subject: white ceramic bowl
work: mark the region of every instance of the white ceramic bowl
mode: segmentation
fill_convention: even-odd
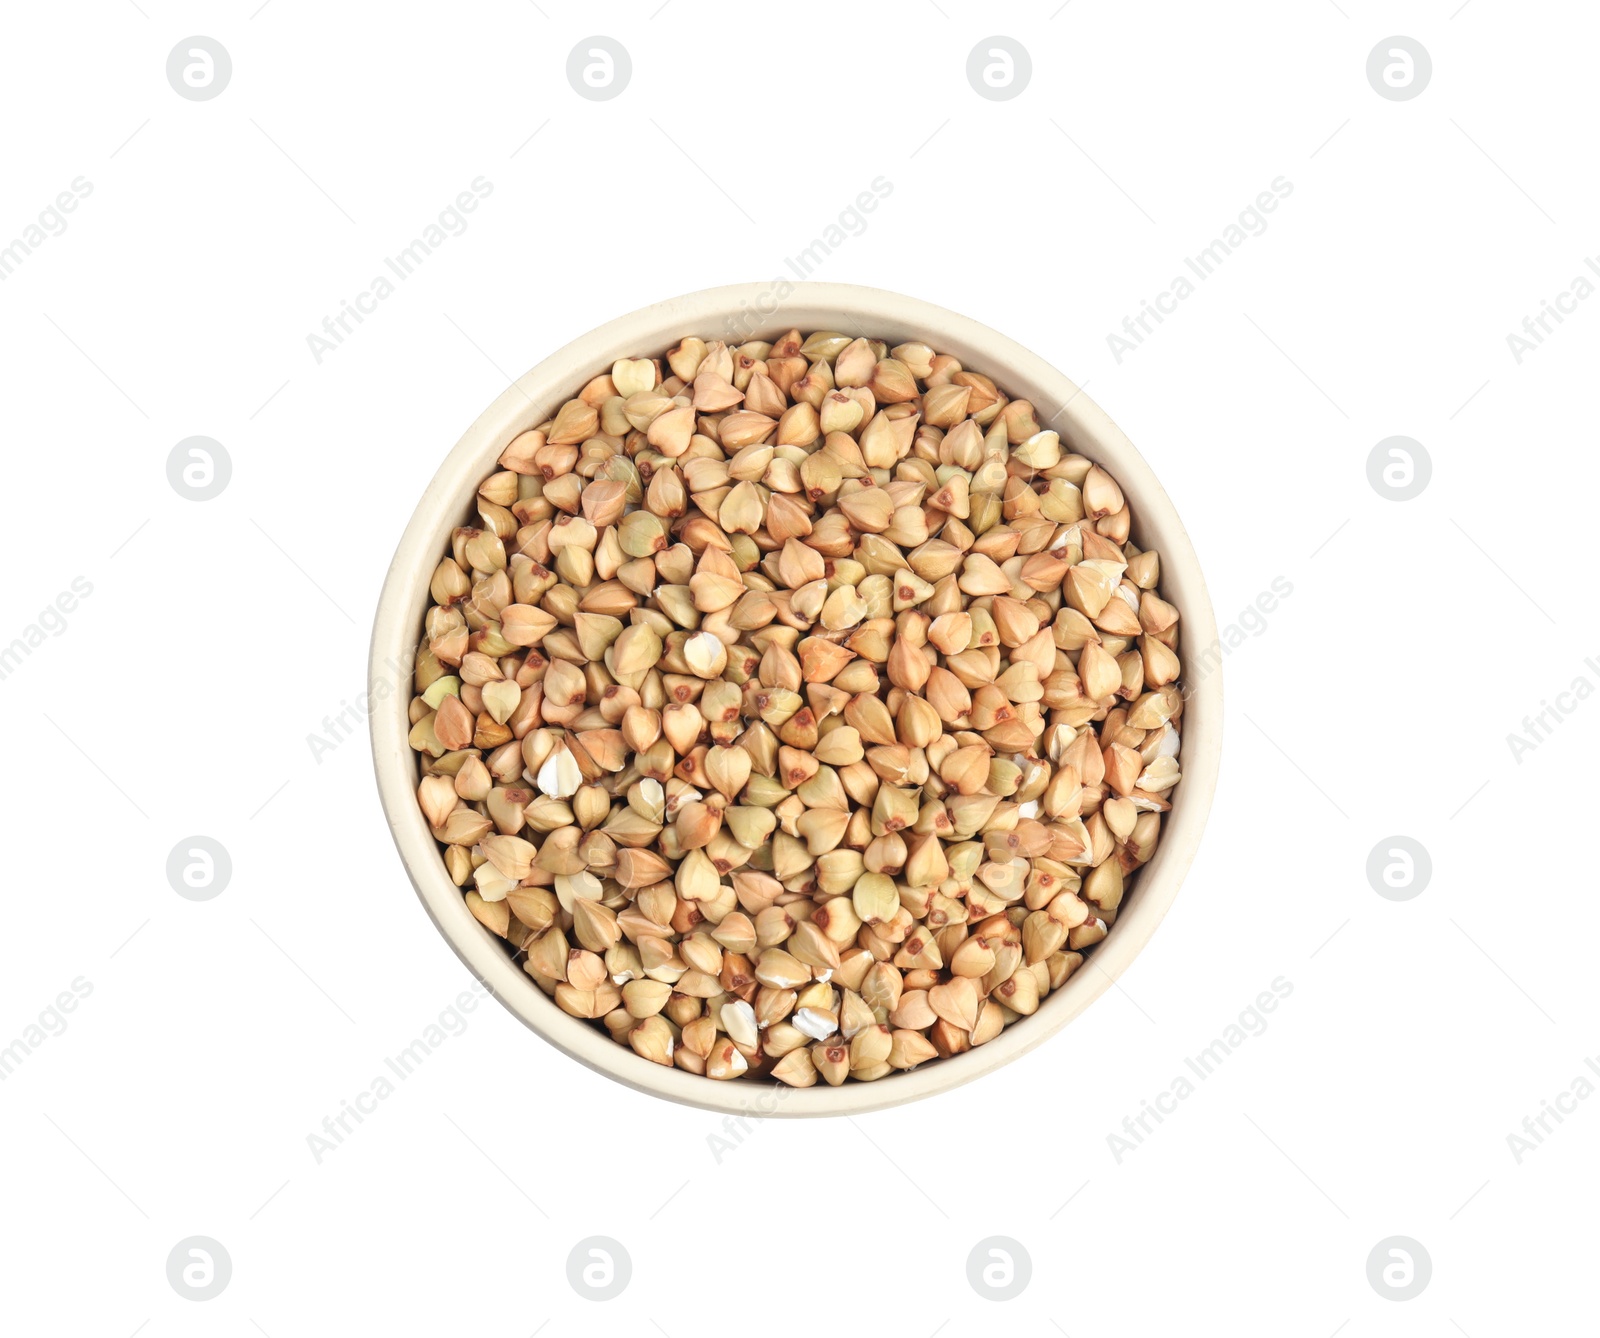
[[[410,666],[429,601],[429,579],[454,527],[470,522],[477,487],[512,437],[548,418],[587,381],[622,357],[657,356],[689,334],[732,342],[826,329],[898,343],[917,339],[992,377],[1008,395],[1032,400],[1040,421],[1057,428],[1064,444],[1109,469],[1132,505],[1134,542],[1161,553],[1161,593],[1181,611],[1185,665],[1218,642],[1214,616],[1195,553],[1178,515],[1151,470],[1124,434],[1067,377],[1015,342],[972,320],[921,301],[866,287],[802,282],[778,305],[770,285],[736,285],[680,296],[611,321],[552,354],[499,396],[459,440],[434,478],[405,530],[388,573],[376,615],[369,668],[374,761],[381,800],[402,860],[425,908],[462,961],[525,1024],[572,1058],[640,1091],[717,1111],[795,1116],[854,1114],[908,1102],[976,1079],[1047,1040],[1109,988],[1151,936],[1171,904],[1195,854],[1214,791],[1220,749],[1221,681],[1216,669],[1185,684],[1182,771],[1155,856],[1139,873],[1110,933],[1092,952],[1093,969],[1081,969],[1027,1017],[975,1050],[872,1082],[796,1089],[742,1080],[721,1082],[645,1061],[595,1025],[563,1014],[468,910],[417,805],[418,759],[407,744],[409,676],[392,666]]]

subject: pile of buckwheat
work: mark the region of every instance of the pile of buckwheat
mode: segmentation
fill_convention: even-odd
[[[718,1079],[768,1076],[795,1087],[872,1080],[986,1043],[1061,986],[1115,921],[1131,874],[1152,856],[1179,767],[1178,611],[1158,595],[1159,556],[1130,542],[1130,512],[1116,480],[1040,426],[1033,406],[925,345],[793,331],[771,344],[683,341],[661,358],[623,359],[509,446],[477,492],[478,525],[459,528],[436,570],[416,667],[410,743],[421,755],[420,805],[474,916],[522,958],[527,972],[565,1013],[594,1022],[646,1060]]]

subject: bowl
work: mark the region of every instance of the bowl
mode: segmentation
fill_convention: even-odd
[[[920,300],[867,287],[799,282],[780,300],[773,284],[745,284],[709,289],[664,301],[604,324],[551,355],[504,391],[467,430],[441,465],[405,530],[386,577],[374,623],[369,672],[373,755],[380,797],[399,854],[424,908],[460,959],[515,1016],[565,1054],[638,1091],[719,1112],[796,1117],[857,1114],[913,1101],[975,1080],[1050,1039],[1113,984],[1152,935],[1176,896],[1198,846],[1213,796],[1220,752],[1221,675],[1195,652],[1218,646],[1216,624],[1196,555],[1172,503],[1133,444],[1071,380],[1019,344],[976,321]],[[417,803],[419,761],[408,745],[409,670],[429,601],[429,580],[453,529],[471,518],[476,489],[513,437],[547,419],[588,380],[623,357],[656,356],[688,334],[734,342],[773,338],[792,328],[837,330],[896,343],[917,339],[994,378],[1009,395],[1032,400],[1040,420],[1058,431],[1064,444],[1106,467],[1119,482],[1133,510],[1135,543],[1160,552],[1163,596],[1181,611],[1186,666],[1182,780],[1173,792],[1156,853],[1135,880],[1111,930],[1090,956],[1095,970],[1079,970],[1027,1017],[978,1048],[874,1081],[796,1089],[755,1081],[718,1081],[644,1060],[591,1023],[563,1014],[470,912],[453,882]]]

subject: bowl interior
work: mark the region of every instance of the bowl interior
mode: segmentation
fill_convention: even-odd
[[[1150,937],[1170,905],[1196,850],[1213,792],[1220,748],[1221,678],[1215,666],[1190,679],[1191,668],[1218,658],[1195,653],[1218,645],[1215,619],[1192,545],[1167,495],[1127,437],[1067,377],[1015,342],[954,312],[888,292],[843,284],[741,284],[674,298],[610,322],[561,349],[510,386],[465,433],[440,468],[402,537],[386,579],[375,622],[369,676],[374,763],[385,814],[410,878],[430,916],[462,960],[513,1013],[568,1055],[638,1090],[722,1112],[792,1116],[858,1113],[897,1104],[965,1083],[1021,1055],[1050,1037],[1107,989]],[[1133,510],[1133,541],[1160,553],[1162,592],[1181,611],[1185,672],[1182,771],[1155,855],[1139,872],[1112,929],[1089,958],[1097,969],[1080,969],[1027,1017],[975,1050],[872,1082],[796,1089],[748,1081],[721,1082],[644,1061],[592,1024],[563,1014],[470,912],[451,879],[415,800],[420,766],[407,742],[412,660],[429,600],[429,580],[454,528],[469,521],[478,484],[513,437],[548,418],[589,379],[622,357],[656,356],[687,335],[738,342],[774,338],[792,328],[859,334],[893,343],[918,339],[991,377],[1009,396],[1030,399],[1041,423],[1058,431],[1064,445],[1104,466],[1119,482]]]

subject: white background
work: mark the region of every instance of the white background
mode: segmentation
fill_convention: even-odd
[[[1506,1139],[1600,1055],[1593,986],[1593,699],[1518,763],[1506,737],[1600,656],[1592,594],[1595,302],[1517,364],[1505,340],[1599,250],[1592,6],[1489,1],[1173,3],[733,5],[486,0],[468,7],[99,1],[9,10],[0,68],[7,127],[0,244],[82,175],[93,194],[0,285],[7,507],[0,645],[82,576],[94,591],[4,682],[8,921],[0,947],[0,1046],[82,976],[93,993],[0,1084],[6,1330],[54,1334],[621,1333],[882,1327],[896,1333],[1160,1333],[1490,1335],[1588,1328],[1599,1100],[1585,1101],[1518,1164]],[[721,1118],[636,1095],[571,1063],[490,1003],[319,1165],[306,1140],[470,983],[409,889],[377,807],[364,733],[315,759],[307,738],[363,688],[369,619],[394,542],[443,453],[511,378],[593,325],[674,293],[774,275],[879,175],[894,192],[815,277],[892,288],[962,311],[1021,340],[1086,386],[1140,445],[1188,523],[1224,625],[1281,576],[1294,592],[1227,660],[1224,779],[1198,860],[1165,926],[1116,989],[1050,1043],[974,1087],[860,1120],[763,1123],[717,1160]],[[1256,235],[1119,366],[1105,339],[1280,175],[1294,190]],[[494,190],[452,239],[319,366],[305,339],[480,175]],[[1294,990],[1257,1034],[1119,1164],[1106,1141],[1279,976]],[[567,52],[595,32],[627,46],[634,79],[614,101],[584,101],[565,80]],[[233,81],[215,101],[182,100],[164,77],[168,51],[198,33],[232,53]],[[1033,82],[1010,102],[979,98],[964,75],[969,50],[995,32],[1026,45]],[[1435,72],[1415,101],[1385,101],[1366,81],[1368,51],[1392,33],[1422,42]],[[233,880],[214,901],[181,900],[164,876],[169,850],[196,833],[227,847]],[[215,501],[181,499],[164,472],[174,443],[200,433],[226,445],[234,475]],[[223,1242],[234,1274],[219,1298],[196,1304],[167,1285],[166,1255],[191,1234]],[[1434,472],[1420,498],[1397,504],[1368,485],[1367,454],[1394,433],[1423,442]],[[603,1306],[567,1286],[567,1252],[591,1234],[625,1244],[633,1282]],[[1367,1283],[1368,1251],[1392,1234],[1420,1240],[1434,1262],[1429,1288],[1398,1304]],[[1432,882],[1412,901],[1382,900],[1366,879],[1368,852],[1401,833],[1432,853]],[[998,1234],[1032,1255],[1031,1285],[1003,1305],[968,1286],[968,1251]]]

